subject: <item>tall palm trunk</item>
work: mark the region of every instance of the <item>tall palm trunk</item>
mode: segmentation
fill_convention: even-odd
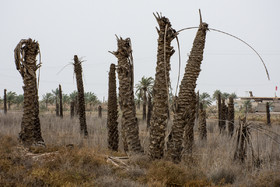
[[[77,55],[74,55],[74,70],[76,77],[77,86],[78,94],[78,106],[80,125],[80,129],[81,133],[83,133],[85,137],[88,136],[87,126],[86,121],[85,104],[84,97],[84,91],[82,73],[82,68],[81,63],[83,63],[79,60]]]
[[[4,114],[7,114],[7,91],[8,90],[4,89]]]
[[[60,117],[63,118],[63,108],[62,95],[62,89],[60,83],[59,86],[59,96],[60,104],[59,108],[60,112]]]
[[[234,112],[234,102],[232,97],[229,98],[228,111],[228,131],[230,136],[233,136],[234,130],[234,117],[235,113]]]
[[[221,95],[222,94],[218,93],[218,99],[217,97],[218,103],[218,126],[221,134],[222,128],[222,110],[221,99]]]
[[[204,104],[200,103],[199,116],[199,121],[198,125],[199,123],[198,129],[199,133],[199,137],[201,140],[205,140],[207,139],[207,135],[206,120],[206,112],[204,108],[203,109],[203,105]]]
[[[74,105],[74,101],[71,101],[70,106],[70,115],[72,119],[74,116],[74,110],[75,112]]]
[[[117,69],[119,81],[119,97],[121,105],[122,113],[122,124],[124,144],[127,142],[128,148],[129,153],[138,153],[142,151],[140,143],[139,134],[139,128],[136,116],[136,111],[134,97],[134,90],[133,92],[134,85],[133,81],[134,77],[133,72],[133,64],[132,55],[131,42],[129,38],[125,39],[125,40],[121,38],[117,38],[118,46],[118,50],[112,53],[118,58],[118,69]]]
[[[147,128],[150,128],[150,124],[152,113],[153,106],[152,102],[152,98],[150,94],[148,96],[148,105],[147,120]]]
[[[267,125],[270,126],[271,126],[270,113],[269,104],[267,101],[266,105],[266,109],[267,121]]]
[[[39,112],[38,91],[37,86],[36,71],[40,66],[41,64],[36,65],[36,57],[40,51],[38,42],[32,41],[32,39],[28,39],[26,40],[21,40],[15,49],[15,61],[17,70],[19,71],[23,79],[24,84],[23,88],[24,92],[23,117],[22,116],[21,130],[19,134],[19,138],[22,143],[27,146],[34,145],[44,145],[44,141],[41,135],[40,121],[39,116]]]
[[[115,70],[116,72],[115,64],[111,64],[110,69],[109,76],[109,80],[108,99],[108,107],[107,118],[108,138],[108,148],[114,151],[118,151],[119,138],[118,127],[118,121],[117,123],[118,115],[117,95],[116,88],[116,77]]]
[[[225,103],[225,99],[223,97],[221,105],[221,117],[220,128],[220,132],[224,132],[226,128],[226,124],[227,114],[226,115],[227,111],[227,107]]]
[[[147,106],[146,108],[147,104],[147,98],[146,93],[147,95],[147,90],[143,90],[144,93],[143,98],[143,116],[142,117],[144,122],[146,119],[146,110]]]
[[[59,116],[59,105],[57,99],[58,101],[57,95],[56,98],[55,102],[56,108],[56,116]]]
[[[161,159],[164,154],[164,142],[167,124],[169,106],[168,101],[169,103],[169,84],[170,80],[169,76],[170,66],[170,57],[174,54],[174,50],[171,45],[171,41],[176,37],[175,31],[172,27],[170,22],[168,18],[159,15],[155,16],[159,26],[159,30],[157,27],[158,37],[157,62],[156,72],[153,90],[153,109],[150,130],[150,136],[149,155],[151,159]]]
[[[183,78],[181,82],[178,100],[178,107],[175,112],[173,124],[171,132],[171,136],[169,144],[169,150],[168,152],[174,162],[180,162],[183,148],[182,144],[183,140],[184,129],[186,128],[186,132],[185,136],[187,142],[185,142],[187,152],[191,149],[193,145],[193,130],[195,115],[196,96],[195,92],[196,82],[200,72],[200,66],[203,59],[203,52],[205,44],[206,34],[207,29],[208,31],[208,24],[202,22],[202,19],[200,19],[200,25],[193,43],[193,46],[189,58],[188,62],[185,69],[185,73]]]

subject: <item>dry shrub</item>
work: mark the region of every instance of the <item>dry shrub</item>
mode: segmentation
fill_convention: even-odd
[[[187,183],[187,181],[198,178],[197,177],[197,176],[193,174],[191,170],[186,170],[186,168],[182,166],[169,161],[159,160],[160,161],[155,161],[151,163],[150,167],[147,172],[146,178],[149,183],[152,182],[152,183],[157,182],[162,183],[166,185],[183,185]]]
[[[211,181],[217,185],[233,184],[236,178],[236,174],[235,173],[232,169],[228,168],[223,168],[216,171],[217,172],[212,173],[211,177]]]
[[[280,185],[280,171],[265,171],[267,172],[262,172],[258,173],[249,180],[247,182],[250,184],[246,184],[249,186],[262,187],[272,186],[270,187],[279,187]]]

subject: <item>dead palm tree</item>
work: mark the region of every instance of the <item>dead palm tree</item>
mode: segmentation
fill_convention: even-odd
[[[86,121],[85,104],[84,95],[84,90],[82,74],[82,68],[81,63],[83,62],[79,60],[77,55],[74,55],[74,70],[76,77],[77,86],[78,94],[78,106],[80,125],[80,129],[81,133],[83,133],[85,137],[88,136],[87,126]]]
[[[23,114],[21,126],[21,130],[19,136],[20,141],[25,145],[29,146],[32,145],[44,145],[44,141],[41,135],[39,112],[38,90],[37,86],[36,71],[41,65],[41,63],[37,63],[36,57],[40,52],[39,44],[31,39],[24,39],[19,42],[14,51],[15,55],[15,60],[16,68],[22,76],[24,84],[23,88],[24,92],[24,97]]]
[[[145,120],[146,120],[147,97],[147,94],[151,94],[153,84],[154,80],[152,77],[147,77],[147,79],[144,75],[139,82],[140,83],[136,84],[136,93],[140,93],[140,96],[143,100],[143,115],[142,119]]]
[[[140,143],[139,134],[139,128],[136,116],[136,112],[133,87],[134,83],[133,78],[134,80],[133,66],[132,49],[131,42],[130,38],[124,39],[117,37],[118,46],[118,50],[112,53],[117,57],[118,61],[118,67],[117,69],[119,81],[119,94],[120,104],[122,112],[122,128],[124,144],[127,142],[128,148],[129,153],[138,153],[142,151]]]
[[[152,113],[153,105],[152,101],[152,97],[150,93],[148,96],[148,105],[147,120],[147,128],[150,128],[150,124]]]
[[[108,148],[114,151],[118,151],[119,138],[118,127],[118,121],[117,123],[118,115],[117,95],[116,88],[116,75],[115,73],[116,69],[115,64],[111,64],[110,66],[109,79],[108,99],[108,106],[107,119],[108,139]]]
[[[171,157],[174,162],[180,162],[183,148],[183,141],[184,129],[185,131],[185,149],[190,152],[191,152],[193,144],[193,130],[195,115],[196,96],[195,92],[196,82],[200,72],[200,66],[203,59],[203,52],[205,44],[206,34],[208,28],[208,24],[203,22],[200,14],[200,24],[196,36],[194,40],[192,49],[190,53],[189,59],[185,69],[185,73],[181,82],[179,94],[178,99],[178,107],[175,112],[173,124],[171,132],[171,137],[173,137],[169,139],[169,148],[168,153]]]
[[[164,154],[165,135],[166,131],[169,107],[169,89],[170,83],[169,85],[170,79],[169,75],[170,67],[170,59],[172,55],[173,55],[175,51],[171,45],[172,40],[176,37],[176,31],[173,29],[169,19],[158,14],[156,15],[154,14],[155,17],[159,26],[157,29],[158,35],[157,63],[155,78],[153,89],[153,106],[152,117],[150,127],[150,134],[149,155],[151,159],[161,159]]]
[[[60,117],[63,118],[63,107],[62,94],[62,89],[60,83],[59,85],[59,96],[60,104],[59,105]]]
[[[199,116],[199,124],[198,129],[199,133],[199,137],[201,140],[205,140],[207,139],[207,135],[206,120],[206,109],[205,111],[203,103],[200,103]]]
[[[229,97],[228,110],[228,132],[230,136],[233,136],[234,130],[234,114],[235,116],[234,107],[234,102],[233,97]]]
[[[3,97],[4,101],[4,114],[7,114],[7,91],[8,90],[4,89],[4,99]]]
[[[271,126],[270,113],[270,105],[268,101],[266,104],[266,109],[267,121],[267,125],[270,126]]]
[[[102,106],[100,104],[98,107],[98,117],[101,118],[102,118]]]

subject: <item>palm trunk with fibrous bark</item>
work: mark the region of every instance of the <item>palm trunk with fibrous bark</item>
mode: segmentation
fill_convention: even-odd
[[[4,114],[7,114],[7,91],[8,90],[4,89],[4,99],[3,97],[4,101]]]
[[[117,118],[118,120],[118,108],[117,101],[116,82],[116,75],[115,73],[116,69],[115,64],[111,64],[110,69],[109,76],[109,80],[108,99],[108,106],[107,119],[108,139],[108,148],[114,151],[118,151],[119,138],[118,125]]]
[[[185,150],[191,153],[194,139],[193,136],[193,131],[195,115],[196,96],[195,92],[196,82],[200,72],[200,66],[203,59],[203,53],[205,44],[206,34],[208,28],[208,24],[202,22],[202,19],[200,19],[200,25],[193,43],[193,46],[189,58],[188,62],[185,69],[185,73],[183,78],[181,82],[177,106],[178,106],[176,110],[174,115],[174,119],[168,144],[168,154],[171,158],[173,162],[179,162],[181,159],[183,147],[183,141],[184,129],[185,131]]]
[[[234,130],[234,114],[235,116],[234,107],[234,101],[232,97],[229,98],[228,111],[228,132],[231,137],[233,136]]]
[[[157,27],[158,35],[157,63],[154,85],[153,90],[153,105],[152,118],[150,124],[150,134],[149,155],[151,159],[161,159],[164,155],[165,134],[166,132],[167,123],[169,107],[169,85],[170,79],[169,75],[170,67],[170,59],[172,55],[173,55],[175,51],[171,45],[172,40],[176,37],[176,31],[173,29],[169,19],[158,14],[158,16],[154,15],[159,25],[159,30]]]
[[[86,120],[85,106],[84,95],[84,91],[82,73],[82,68],[81,63],[83,63],[79,60],[77,55],[75,55],[74,58],[74,70],[76,77],[77,86],[78,94],[78,106],[80,125],[80,129],[81,133],[83,133],[86,138],[88,135]]]
[[[21,125],[21,130],[19,134],[19,139],[23,144],[27,146],[36,145],[45,145],[43,139],[41,135],[41,131],[39,115],[39,102],[36,74],[36,70],[40,67],[41,63],[37,64],[36,56],[40,53],[39,44],[31,39],[21,40],[17,46],[14,51],[15,53],[15,61],[17,70],[19,71],[23,79],[24,84],[23,88],[24,94],[23,115]]]
[[[147,102],[147,98],[146,93],[147,95],[146,91],[147,92],[146,90],[142,91],[144,92],[143,97],[143,109],[142,118],[144,122],[146,119],[146,114]]]
[[[206,120],[206,111],[203,107],[203,105],[204,104],[200,103],[199,116],[199,123],[198,121],[199,127],[198,125],[199,136],[200,140],[205,140],[207,139],[207,135]]]
[[[147,119],[147,128],[150,128],[150,124],[152,113],[153,106],[152,102],[152,98],[150,94],[148,96],[148,104]]]
[[[59,113],[60,117],[63,118],[63,108],[62,95],[62,89],[60,83],[59,85],[59,98],[60,102],[59,109],[60,112]]]
[[[118,46],[118,50],[112,53],[117,57],[118,61],[118,67],[117,69],[119,81],[119,94],[120,104],[122,112],[122,133],[124,146],[125,150],[127,145],[128,152],[132,154],[142,152],[139,136],[139,130],[138,121],[136,117],[136,111],[134,97],[134,90],[133,92],[134,85],[133,64],[132,53],[131,42],[129,38],[125,39],[119,38],[117,37]]]

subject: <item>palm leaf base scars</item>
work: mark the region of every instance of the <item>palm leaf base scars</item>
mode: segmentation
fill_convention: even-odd
[[[200,68],[203,57],[204,45],[205,47],[206,32],[208,29],[208,24],[201,22],[195,38],[194,40],[192,49],[186,66],[185,71],[183,78],[181,82],[179,94],[178,99],[178,104],[177,111],[175,112],[173,124],[171,131],[171,138],[169,138],[169,145],[168,156],[175,162],[179,162],[181,159],[183,147],[183,137],[185,128],[187,129],[186,134],[185,143],[188,147],[192,147],[194,138],[193,137],[193,130],[195,114],[196,94],[195,95],[196,82],[198,77],[201,70]],[[187,113],[187,115],[184,114]]]
[[[158,35],[157,62],[155,79],[153,91],[153,107],[152,116],[150,124],[150,133],[149,156],[152,160],[157,159],[161,159],[164,155],[165,134],[166,132],[167,123],[169,106],[168,99],[170,80],[169,76],[170,66],[170,57],[174,54],[174,50],[171,45],[171,41],[176,37],[176,32],[172,27],[170,22],[167,17],[163,17],[157,13],[157,16],[154,14],[159,26],[159,30],[157,27]]]

